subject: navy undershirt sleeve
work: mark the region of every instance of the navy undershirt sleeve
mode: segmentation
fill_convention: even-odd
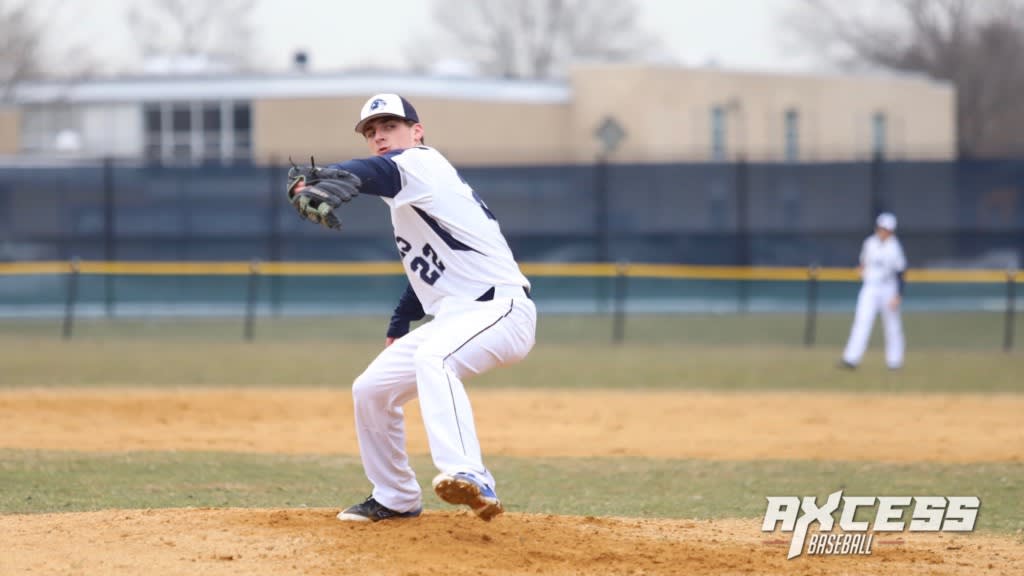
[[[393,157],[402,151],[396,151],[380,156],[350,160],[330,165],[329,167],[346,170],[358,176],[362,183],[359,191],[363,194],[394,198],[402,188],[402,180],[400,171]]]
[[[407,285],[405,292],[403,293],[391,319],[387,333],[387,337],[396,338],[400,338],[409,332],[411,322],[421,320],[425,315],[422,305],[412,288],[411,285]]]

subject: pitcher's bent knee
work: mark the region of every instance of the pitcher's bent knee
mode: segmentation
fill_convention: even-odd
[[[367,370],[362,373],[353,381],[352,388],[353,399],[357,405],[381,401],[385,396],[382,392],[382,388],[377,378],[375,378],[371,371]]]

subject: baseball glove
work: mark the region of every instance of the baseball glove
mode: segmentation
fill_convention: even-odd
[[[309,167],[301,167],[293,163],[288,173],[287,197],[301,218],[331,229],[341,229],[341,223],[334,211],[342,204],[350,201],[359,194],[359,189],[362,183],[356,174],[341,169],[317,167],[313,158]]]

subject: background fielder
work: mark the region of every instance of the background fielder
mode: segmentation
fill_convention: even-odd
[[[860,267],[863,283],[858,295],[855,317],[840,366],[851,370],[859,364],[867,347],[876,315],[881,311],[884,327],[886,364],[891,369],[898,369],[903,365],[905,345],[900,313],[901,302],[905,284],[904,279],[906,261],[902,247],[895,234],[897,219],[892,213],[881,213],[876,220],[876,232],[864,241],[860,255]]]
[[[294,171],[288,191],[301,216],[332,228],[342,226],[332,210],[360,193],[379,196],[390,209],[397,248],[409,282],[389,325],[385,348],[353,384],[355,421],[363,466],[374,490],[368,499],[339,513],[340,520],[369,521],[418,516],[423,506],[420,489],[406,452],[403,404],[418,396],[433,461],[440,472],[432,482],[437,495],[448,503],[467,505],[485,521],[503,512],[492,473],[484,466],[470,403],[462,379],[524,358],[535,344],[536,309],[529,297],[530,284],[521,272],[492,212],[441,153],[423,145],[423,127],[413,106],[398,94],[379,94],[366,101],[354,130],[363,135],[373,156],[332,165],[323,170]],[[434,320],[409,332],[410,323],[429,314]]]

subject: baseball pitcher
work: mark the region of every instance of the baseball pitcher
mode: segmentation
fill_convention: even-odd
[[[386,93],[373,96],[363,106],[355,131],[363,137],[372,156],[322,167],[293,167],[289,174],[288,197],[302,218],[329,228],[342,228],[335,210],[358,195],[377,195],[390,209],[396,247],[409,281],[388,327],[384,349],[353,383],[355,422],[364,470],[373,487],[370,498],[337,514],[344,521],[375,521],[419,516],[422,509],[421,490],[407,458],[403,404],[418,396],[433,461],[440,472],[432,481],[436,494],[447,503],[469,506],[477,516],[488,521],[504,511],[495,491],[495,479],[483,462],[471,405],[463,384],[465,378],[524,359],[535,343],[536,309],[530,298],[530,284],[520,270],[491,210],[440,152],[424,145],[424,129],[413,106],[402,96]],[[410,332],[410,324],[428,315],[434,319]]]

